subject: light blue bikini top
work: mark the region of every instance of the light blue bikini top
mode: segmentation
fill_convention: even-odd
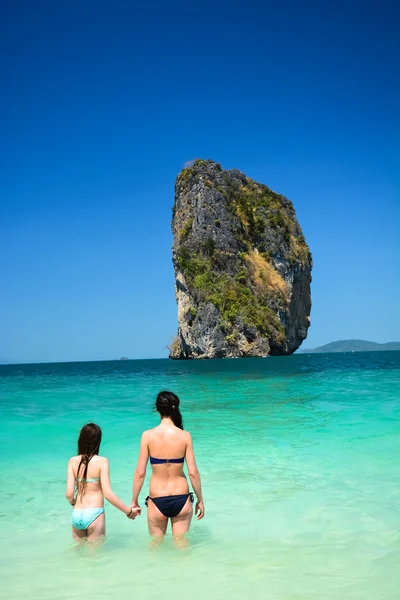
[[[100,481],[100,478],[88,478],[85,480],[87,484],[88,483],[96,482]],[[77,477],[76,482],[82,482],[83,480],[82,478],[78,478]]]

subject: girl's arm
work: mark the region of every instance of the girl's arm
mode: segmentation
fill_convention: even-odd
[[[100,470],[100,477],[101,485],[104,497],[116,508],[125,513],[125,515],[135,518],[139,513],[140,515],[140,510],[131,509],[121,501],[118,497],[112,490],[110,481],[109,470],[109,463],[108,459],[104,458],[101,465]]]
[[[134,476],[133,486],[132,501],[131,506],[138,507],[139,496],[143,485],[146,473],[146,469],[149,456],[149,452],[147,438],[147,432],[144,432],[141,439],[140,446],[140,450],[139,457],[137,465]]]
[[[197,501],[195,511],[198,521],[204,517],[205,511],[203,502],[201,480],[199,471],[198,471],[194,455],[193,444],[191,435],[188,432],[187,435],[186,462],[190,479],[194,490],[197,497]]]
[[[67,472],[67,480],[65,496],[69,503],[73,506],[74,506],[75,502],[75,478],[73,470],[72,462],[71,458],[68,463]]]

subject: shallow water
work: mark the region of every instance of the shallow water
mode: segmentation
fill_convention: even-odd
[[[82,598],[210,599],[349,600],[355,599],[398,600],[400,585],[400,352],[311,355],[249,360],[174,362],[168,360],[11,366],[0,366],[0,441],[1,445],[0,564],[1,597],[36,600]],[[76,547],[71,543],[69,506],[64,498],[66,462],[75,451],[78,430],[86,421],[95,420],[103,429],[102,453],[110,459],[112,482],[116,493],[129,503],[140,432],[158,422],[152,409],[155,395],[163,387],[180,394],[185,425],[193,434],[197,459],[203,480],[207,518],[193,523],[188,551],[176,551],[169,536],[162,548],[150,550],[145,516],[133,522],[107,505],[107,540],[101,548]]]

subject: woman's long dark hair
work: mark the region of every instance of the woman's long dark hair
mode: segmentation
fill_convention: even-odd
[[[94,423],[88,423],[82,427],[78,441],[78,453],[81,457],[77,472],[76,478],[82,480],[77,482],[77,487],[80,495],[82,496],[86,491],[88,466],[91,459],[94,455],[98,455],[102,437],[102,433],[100,427]],[[81,467],[83,468],[82,476],[80,473]]]
[[[156,409],[162,417],[170,417],[176,427],[183,429],[183,421],[182,416],[180,412],[179,407],[180,402],[178,397],[174,393],[167,391],[163,391],[158,394],[156,401]]]

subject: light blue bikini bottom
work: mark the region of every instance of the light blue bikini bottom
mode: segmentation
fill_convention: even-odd
[[[100,508],[74,509],[72,512],[72,523],[73,527],[79,530],[86,530],[94,521],[99,516],[104,513],[104,507]]]

